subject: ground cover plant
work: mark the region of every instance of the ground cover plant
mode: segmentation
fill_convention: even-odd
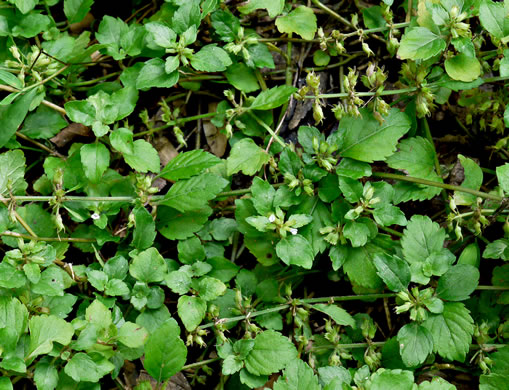
[[[282,390],[391,389],[395,390],[508,389],[509,378],[509,263],[509,152],[508,147],[509,3],[490,0],[321,1],[287,0],[221,1],[217,0],[117,1],[81,0],[0,0],[0,223],[2,258],[0,265],[0,389],[267,389]]]

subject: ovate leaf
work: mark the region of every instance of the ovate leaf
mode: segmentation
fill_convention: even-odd
[[[463,264],[459,264],[450,268],[445,274],[440,277],[436,291],[438,296],[439,297],[444,300],[453,301],[460,301],[468,299],[470,295],[475,289],[479,282],[480,274],[479,269],[471,265]]]
[[[433,339],[428,329],[414,322],[403,326],[398,332],[397,339],[400,346],[400,353],[403,361],[407,367],[414,367],[423,363],[426,359],[433,349]]]
[[[284,0],[251,0],[246,4],[237,8],[242,13],[246,14],[250,13],[255,10],[260,9],[266,9],[269,15],[269,17],[273,18],[280,14],[283,10],[284,6]]]
[[[183,212],[199,209],[207,205],[207,202],[215,197],[219,192],[223,190],[228,183],[228,181],[219,176],[209,173],[205,173],[198,176],[195,176],[187,180],[180,180],[171,187],[160,203],[164,205],[169,206]]]
[[[198,297],[184,295],[179,298],[177,307],[179,316],[181,319],[186,329],[190,332],[194,330],[201,322],[205,316],[207,308],[207,303],[203,299]]]
[[[425,60],[441,53],[446,47],[446,41],[438,35],[424,27],[416,27],[403,34],[397,54],[402,59]]]
[[[317,19],[312,9],[305,6],[299,6],[288,14],[289,15],[279,17],[275,23],[280,33],[295,33],[307,40],[313,39],[317,29]]]
[[[433,338],[434,352],[438,352],[441,356],[449,360],[455,360],[463,362],[469,349],[474,329],[473,320],[465,306],[461,303],[451,302],[444,303],[444,311],[440,314],[429,314],[429,318],[421,324],[430,331]]]
[[[191,63],[192,67],[199,71],[210,72],[217,72],[226,70],[227,67],[232,64],[231,58],[227,52],[223,49],[219,47],[214,44],[210,44],[200,49],[191,59]]]
[[[410,282],[410,269],[407,262],[397,257],[380,254],[374,256],[373,262],[376,268],[378,276],[380,276],[390,290],[396,292],[402,291],[407,289]]]
[[[283,368],[297,357],[297,351],[295,347],[289,339],[281,334],[272,330],[268,330],[258,334],[255,339],[255,343],[245,362],[246,369],[253,375],[268,375],[277,372]]]
[[[161,382],[171,377],[181,370],[186,361],[187,355],[187,349],[180,337],[180,329],[177,323],[174,319],[170,319],[164,323],[154,332],[149,337],[144,348],[145,354],[145,358],[143,362],[143,366],[152,377],[158,381]]]
[[[452,57],[447,59],[444,64],[447,73],[453,80],[457,80],[465,82],[470,82],[476,80],[481,74],[481,65],[478,59],[470,56],[464,53],[460,53]]]
[[[269,154],[255,144],[253,140],[249,138],[245,138],[235,143],[226,162],[227,172],[228,176],[232,175],[241,171],[246,175],[252,176],[261,169],[262,166],[268,162],[270,158]]]
[[[16,150],[10,151],[0,154],[0,195],[5,197],[12,193],[14,195],[20,194],[24,192],[28,185],[24,179],[25,163],[25,158],[23,152],[18,149]]]
[[[356,329],[356,323],[353,317],[345,310],[336,305],[318,304],[314,304],[313,308],[328,315],[339,325],[349,326]]]
[[[479,9],[479,18],[482,26],[491,34],[497,38],[501,39],[505,37],[508,33],[507,28],[505,25],[506,12],[504,8],[504,3],[499,2],[495,2],[491,0],[482,0]]]
[[[155,148],[151,144],[144,140],[135,140],[133,145],[134,150],[132,154],[124,153],[124,158],[125,162],[135,170],[142,173],[151,172],[157,173],[160,169],[160,159],[158,154]]]
[[[64,0],[64,12],[70,24],[74,23],[81,22],[90,10],[94,0]]]
[[[262,91],[255,99],[251,104],[250,109],[261,110],[270,110],[278,107],[288,102],[288,101],[291,96],[297,89],[297,88],[290,86],[284,85],[273,87],[273,88]]]
[[[131,276],[140,281],[145,283],[158,282],[164,280],[167,272],[167,265],[163,258],[159,253],[157,249],[152,247],[142,252],[135,256],[129,268],[129,272]]]
[[[180,179],[187,179],[201,173],[206,169],[211,167],[221,162],[219,158],[201,149],[198,149],[178,154],[179,155],[171,160],[163,169],[160,174],[161,177],[172,181],[176,181]]]
[[[307,269],[311,269],[314,257],[313,250],[309,241],[300,235],[291,235],[279,241],[276,247],[276,252],[279,258],[281,258],[286,265],[297,265]]]
[[[403,170],[409,175],[415,177],[432,181],[443,182],[441,177],[436,173],[434,165],[435,152],[433,147],[428,140],[422,137],[416,137],[403,140],[398,145],[398,151],[387,159],[387,164],[393,168]],[[440,193],[441,189],[429,186],[423,186],[422,190],[418,187],[418,194],[403,198],[402,200],[417,199],[430,199]]]
[[[298,390],[302,389],[309,390],[320,390],[321,388],[318,382],[318,379],[309,365],[299,359],[296,359],[291,362],[288,365],[281,376],[274,385],[273,390]]]
[[[81,352],[74,355],[67,363],[64,370],[66,374],[78,382],[84,381],[85,382],[97,382],[104,376],[113,370],[115,367],[112,363],[99,353],[94,353],[86,354]]]
[[[37,93],[38,88],[33,88],[28,92],[20,96],[12,103],[8,105],[4,105],[0,106],[0,122],[2,125],[2,129],[0,132],[0,147],[5,146],[19,128],[26,116],[29,110],[29,108],[33,100]]]
[[[384,117],[383,125],[379,123],[369,109],[361,109],[361,118],[350,116],[344,117],[340,122],[338,132],[341,140],[339,151],[342,157],[350,157],[359,161],[372,162],[378,160],[384,160],[395,151],[397,142],[411,128],[411,123],[406,114],[396,109],[392,109],[388,116]]]
[[[30,342],[28,354],[28,358],[32,358],[41,354],[49,353],[53,347],[53,341],[63,345],[68,345],[71,341],[72,337],[74,334],[74,329],[72,325],[64,320],[53,315],[41,315],[39,316],[34,316],[29,320],[30,338]]]
[[[109,165],[110,159],[110,155],[106,146],[101,143],[92,143],[90,144],[86,144],[81,147],[80,152],[81,160],[86,177],[93,183],[98,183]]]

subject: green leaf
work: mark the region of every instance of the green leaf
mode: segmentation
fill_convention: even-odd
[[[181,319],[186,329],[190,332],[197,328],[197,327],[202,321],[205,316],[207,308],[207,303],[202,299],[198,297],[184,295],[179,298],[177,307],[179,316]]]
[[[414,322],[404,325],[398,332],[397,339],[400,346],[400,353],[404,364],[408,367],[414,367],[422,364],[433,350],[433,339],[431,334],[428,329]]]
[[[241,13],[246,14],[250,13],[255,10],[260,9],[266,9],[269,15],[269,17],[274,18],[279,15],[283,11],[284,7],[284,0],[251,0],[246,4],[238,7],[238,9]]]
[[[67,363],[64,369],[65,373],[70,376],[74,380],[78,382],[84,381],[87,382],[97,382],[104,376],[114,370],[115,367],[112,363],[99,353],[90,353],[86,354],[81,352],[75,354]]]
[[[34,379],[37,389],[44,390],[54,390],[59,382],[58,372],[55,366],[47,361],[41,359],[36,365],[34,373]]]
[[[398,151],[387,159],[387,164],[394,169],[404,170],[408,175],[419,178],[442,183],[443,179],[436,174],[434,164],[435,154],[433,146],[427,139],[420,137],[415,137],[403,140],[398,145]],[[441,192],[440,188],[428,186],[423,186],[418,192],[402,198],[400,201],[430,199]]]
[[[171,240],[179,239],[180,240],[188,238],[201,229],[212,213],[212,209],[208,206],[195,210],[183,213],[172,208],[164,206],[159,206],[158,209],[156,225],[159,232],[165,237]]]
[[[349,326],[355,329],[356,327],[356,323],[353,317],[345,310],[336,305],[316,304],[312,306],[314,309],[324,313],[330,316],[338,325]]]
[[[153,58],[153,59],[146,61],[140,71],[136,80],[136,89],[148,89],[153,87],[164,88],[171,88],[179,81],[179,75],[178,70],[168,74],[165,69],[165,61],[159,58]]]
[[[314,37],[317,30],[317,19],[312,9],[305,6],[299,6],[288,14],[277,18],[275,23],[279,32],[284,33],[296,33],[306,40],[312,40]]]
[[[201,173],[205,170],[220,163],[221,159],[201,149],[197,149],[179,154],[168,163],[162,170],[159,176],[172,181],[176,181],[182,179],[187,179]]]
[[[377,289],[383,286],[382,280],[377,276],[376,269],[373,264],[373,259],[375,255],[384,251],[381,248],[368,242],[368,244],[359,248],[350,248],[345,262],[343,268],[352,283],[352,284],[371,289]]]
[[[470,295],[475,289],[479,283],[480,274],[479,269],[471,265],[463,264],[459,264],[452,267],[443,275],[439,279],[436,293],[441,299],[451,301],[460,301],[468,299]]]
[[[181,34],[193,26],[198,26],[201,19],[200,4],[200,0],[188,0],[179,4],[181,4],[173,16],[172,21],[172,26],[177,34]]]
[[[269,330],[260,333],[256,336],[253,348],[245,360],[245,366],[248,372],[254,375],[269,375],[280,370],[293,360],[297,358],[297,351],[295,347],[288,338],[277,332]]]
[[[145,207],[140,207],[135,208],[132,212],[134,216],[135,220],[135,228],[133,233],[133,237],[132,244],[135,248],[139,250],[143,250],[147,248],[152,245],[156,236],[155,223],[152,216]]]
[[[502,3],[495,2],[491,0],[484,0],[480,2],[479,11],[479,19],[483,27],[491,34],[497,38],[501,39],[505,37],[508,33],[508,28],[505,23],[506,12],[504,8],[504,4]]]
[[[414,215],[405,229],[401,243],[405,260],[410,264],[412,276],[412,281],[423,284],[427,284],[431,275],[440,276],[447,272],[455,259],[454,255],[447,249],[442,247],[445,239],[445,231],[436,222],[432,222],[428,216]]]
[[[476,80],[481,74],[481,66],[479,60],[464,53],[459,53],[453,57],[446,59],[445,63],[444,63],[447,74],[453,79],[465,82],[470,82]]]
[[[216,197],[218,193],[224,189],[228,183],[228,181],[219,176],[209,173],[205,173],[186,180],[181,180],[174,184],[162,200],[160,204],[172,207],[183,212],[199,209],[207,205],[208,201]]]
[[[475,190],[479,190],[482,184],[483,180],[483,174],[482,170],[476,162],[460,154],[459,153],[458,157],[463,168],[464,172],[464,179],[461,185],[463,187]],[[458,191],[455,191],[454,196],[454,200],[457,205],[470,205],[476,203],[476,197],[473,195]]]
[[[187,349],[184,343],[180,338],[180,329],[177,323],[174,319],[169,319],[154,332],[150,335],[144,347],[145,353],[145,359],[143,362],[143,366],[152,377],[158,381],[161,382],[171,377],[181,370],[186,361],[187,355]]]
[[[282,376],[274,383],[273,390],[298,390],[302,389],[309,390],[320,390],[321,388],[318,382],[318,379],[309,365],[299,359],[297,359],[290,362],[285,369]]]
[[[0,380],[0,389],[3,390],[13,390],[13,386],[11,380],[7,377],[1,377]]]
[[[37,93],[37,88],[33,88],[28,92],[20,96],[12,103],[8,105],[0,106],[0,123],[2,123],[2,130],[0,133],[0,147],[5,146],[19,128],[28,113],[30,106]]]
[[[353,247],[360,247],[365,245],[370,237],[371,233],[370,229],[367,224],[353,221],[348,221],[343,228],[343,233],[344,237],[348,239]]]
[[[371,378],[371,383],[370,390],[385,390],[389,389],[394,390],[410,390],[413,388],[414,380],[413,372],[399,369],[390,370],[381,368],[374,373]]]
[[[311,269],[314,258],[313,250],[309,241],[300,235],[291,235],[279,241],[276,247],[277,256],[287,265],[296,265],[307,269]]]
[[[28,358],[32,358],[42,354],[47,354],[52,350],[54,341],[64,346],[69,344],[74,334],[74,329],[71,324],[62,319],[52,315],[32,316],[29,322],[30,338],[30,342],[28,352]]]
[[[298,90],[295,87],[286,85],[281,85],[263,91],[258,95],[252,103],[249,109],[260,110],[270,110],[278,107],[288,102],[292,94]]]
[[[39,2],[39,0],[10,0],[10,2],[15,4],[18,9],[22,14],[26,14],[35,8],[35,7]]]
[[[360,109],[362,118],[347,116],[340,121],[338,131],[338,137],[341,141],[339,152],[343,157],[350,157],[357,160],[368,162],[372,162],[378,160],[384,160],[396,150],[396,144],[400,137],[407,133],[411,126],[411,123],[407,115],[397,109],[393,108],[390,112],[388,116],[384,117],[384,122],[381,126],[369,109]]]
[[[173,30],[166,25],[162,23],[156,22],[151,22],[144,25],[145,29],[149,32],[152,38],[156,44],[163,48],[170,48],[174,46],[177,36]]]
[[[258,177],[254,177],[251,187],[252,200],[253,205],[258,213],[262,215],[266,216],[273,211],[273,202],[276,191],[271,184],[263,180]]]
[[[1,82],[6,84],[19,90],[23,88],[23,84],[20,79],[11,73],[7,71],[3,70],[0,70],[0,80]]]
[[[433,338],[434,352],[438,352],[441,356],[449,360],[454,360],[463,362],[469,350],[474,330],[473,320],[468,311],[462,303],[452,302],[446,302],[444,305],[444,311],[440,314],[429,314],[429,318],[421,324],[430,331]]]
[[[432,378],[434,379],[430,382],[426,381],[421,382],[419,385],[418,389],[421,390],[454,390],[458,389],[456,387],[445,380],[443,378],[437,376]]]
[[[18,195],[24,193],[28,185],[24,179],[25,167],[25,158],[23,152],[19,149],[0,154],[0,195],[7,198],[9,194]]]
[[[414,27],[405,33],[402,38],[400,44],[397,54],[401,59],[426,60],[441,53],[446,47],[446,41],[438,35],[424,27]]]
[[[35,12],[31,12],[26,15],[22,16],[17,19],[17,23],[12,27],[12,35],[16,37],[32,38],[40,33],[49,29],[52,21],[48,16]],[[29,93],[33,92],[37,90],[37,88],[33,88]],[[20,0],[25,1],[27,0]]]
[[[54,136],[62,129],[67,126],[67,121],[63,118],[61,114],[50,108],[44,105],[40,105],[34,113],[29,114],[25,120],[22,128],[20,132],[31,138],[38,139],[47,139]]]
[[[389,226],[394,224],[404,226],[407,224],[407,221],[404,213],[396,206],[388,204],[384,204],[383,206],[377,207],[373,210],[373,216],[375,220],[379,225],[384,226]]]
[[[216,11],[211,15],[212,25],[216,33],[222,41],[226,42],[230,42],[234,41],[237,37],[240,27],[240,22],[230,11],[221,9]]]
[[[81,160],[86,177],[93,183],[98,183],[109,165],[110,159],[110,155],[106,146],[101,143],[92,143],[90,144],[86,144],[81,147],[80,152]]]
[[[112,146],[118,151],[122,153],[129,154],[134,154],[133,133],[132,131],[126,128],[118,128],[110,133],[109,137]]]
[[[28,312],[26,307],[16,298],[11,298],[4,296],[0,298],[0,347],[4,350],[13,350],[17,344],[19,339],[25,331],[28,320]]]
[[[134,150],[133,154],[123,154],[125,162],[135,170],[142,173],[151,172],[158,173],[160,170],[160,160],[159,155],[156,150],[151,144],[144,140],[136,140],[133,144]]]
[[[120,328],[117,336],[119,341],[123,344],[130,348],[138,348],[143,346],[148,337],[148,332],[144,327],[134,323],[130,322],[125,322]]]
[[[26,278],[22,272],[13,266],[3,261],[0,265],[0,287],[7,288],[7,289],[16,288],[22,287],[26,282]]]
[[[67,102],[64,106],[67,114],[71,121],[78,123],[81,123],[87,126],[91,126],[95,120],[96,112],[95,108],[91,103],[86,100],[76,100]]]
[[[505,163],[504,165],[498,166],[496,168],[496,175],[500,186],[505,193],[509,193],[509,163]]]
[[[201,298],[205,301],[211,301],[225,294],[227,288],[225,284],[219,280],[215,278],[207,276],[203,276],[200,280],[197,287],[197,291]]]
[[[377,270],[377,273],[391,291],[398,292],[403,291],[407,289],[411,278],[410,269],[407,263],[398,257],[381,254],[376,254],[373,259],[373,262]]]
[[[246,93],[253,92],[261,88],[260,87],[254,71],[244,64],[245,63],[239,62],[241,63],[236,63],[228,67],[225,73],[225,75],[229,83],[239,90]]]
[[[203,47],[197,53],[192,56],[191,60],[191,64],[193,68],[199,71],[210,72],[216,72],[225,71],[227,67],[231,65],[232,63],[231,59],[228,53],[223,49],[214,44],[210,44]]]
[[[75,23],[81,22],[90,10],[94,0],[64,0],[64,12],[70,24]]]
[[[164,279],[167,272],[167,266],[165,261],[156,248],[152,247],[140,253],[134,257],[129,267],[129,272],[131,276],[140,281],[145,283],[160,282]]]
[[[227,160],[226,161],[227,175],[230,176],[241,171],[243,174],[250,176],[255,175],[261,168],[265,164],[269,161],[270,155],[260,148],[256,144],[251,138],[244,138],[234,144]]]
[[[165,279],[165,284],[175,293],[182,295],[188,292],[190,288],[192,279],[191,280],[191,275],[181,270],[169,272]]]

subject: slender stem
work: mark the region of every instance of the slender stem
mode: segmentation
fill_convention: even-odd
[[[351,22],[350,22],[346,19],[329,8],[323,4],[318,0],[312,0],[312,1],[317,7],[321,9],[347,26],[354,28],[354,27]]]
[[[391,90],[385,90],[379,93],[373,92],[356,92],[355,96],[362,97],[370,97],[375,95],[379,96],[383,96],[401,94],[406,94],[418,91],[420,87],[410,87],[408,88],[399,89]],[[330,98],[344,98],[349,96],[349,93],[334,93],[330,94],[322,94],[315,96],[309,95],[304,98],[321,98],[325,99]],[[501,76],[497,77],[486,78],[483,80],[483,84],[491,83],[501,81],[509,80],[509,76]],[[426,87],[432,88],[439,87],[445,82],[441,81],[440,82],[430,83]]]
[[[194,363],[189,364],[182,367],[182,370],[186,370],[201,366],[206,365],[222,359],[218,357],[217,358],[213,358]]]
[[[103,76],[99,77],[95,79],[79,82],[71,83],[66,84],[65,86],[70,88],[74,87],[78,87],[91,85],[95,84],[99,82],[121,74],[120,70],[119,72],[115,72],[109,73]]]
[[[399,237],[403,237],[403,234],[400,232],[388,227],[378,225],[378,227],[379,229],[387,232],[395,236]]]
[[[426,185],[441,188],[448,190],[463,192],[471,194],[478,197],[495,200],[498,201],[502,201],[504,198],[498,195],[483,192],[474,190],[464,187],[432,181],[409,176],[402,175],[390,173],[374,172],[373,176],[381,178],[410,182],[417,184]]]
[[[19,137],[35,145],[41,149],[52,155],[62,158],[64,158],[64,156],[58,152],[53,150],[49,148],[43,144],[29,137],[22,133],[17,131],[15,134]]]
[[[217,112],[211,112],[202,114],[186,117],[167,122],[165,125],[158,127],[145,131],[134,134],[135,138],[153,134],[154,133],[168,128],[172,126],[201,119],[209,118],[217,115]]]
[[[499,286],[493,285],[495,286],[485,285],[480,285],[475,289],[478,290],[484,291],[487,290],[496,291],[500,291],[509,290],[509,286]]]
[[[0,233],[1,236],[5,236],[37,241],[54,242],[70,242],[89,243],[96,242],[96,239],[79,238],[65,237],[41,237],[24,234],[10,231],[5,231]]]
[[[247,111],[250,116],[254,119],[255,119],[258,124],[265,128],[274,139],[284,148],[287,146],[283,140],[268,126],[265,122],[260,119],[251,111]]]
[[[25,92],[37,87],[46,83],[57,76],[62,73],[69,68],[70,64],[67,64],[51,75],[44,79],[23,89],[22,92]]]
[[[52,109],[63,114],[63,115],[67,115],[65,109],[53,103],[46,100],[42,100],[42,104],[43,104]],[[5,92],[17,93],[21,92],[21,91],[15,88],[6,85],[0,84],[0,90],[7,91]]]

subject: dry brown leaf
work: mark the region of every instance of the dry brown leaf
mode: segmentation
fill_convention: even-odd
[[[212,153],[218,157],[222,157],[225,153],[226,148],[227,144],[227,138],[224,134],[220,133],[219,129],[215,126],[209,121],[203,119],[203,130],[208,144]],[[209,112],[215,112],[218,104],[214,103],[209,105]]]
[[[49,140],[54,143],[57,147],[63,147],[73,140],[75,138],[79,136],[89,136],[91,133],[90,128],[82,124],[78,123],[72,123],[60,131],[57,135]]]

